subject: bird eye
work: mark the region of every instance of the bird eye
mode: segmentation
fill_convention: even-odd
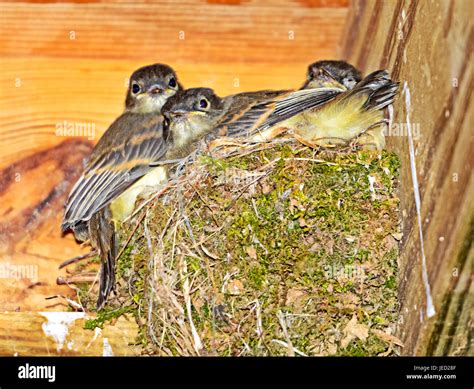
[[[133,94],[137,94],[140,93],[141,89],[140,85],[138,83],[134,82],[132,85],[132,92]]]
[[[171,77],[168,84],[171,88],[175,88],[177,84],[176,80],[173,76],[172,79]]]
[[[349,89],[351,89],[355,86],[357,82],[354,77],[350,76],[346,77],[345,77],[342,82],[345,87]]]
[[[346,87],[350,88],[354,87],[357,82],[354,77],[350,76],[349,77],[345,77],[342,81],[342,82]]]
[[[207,99],[203,98],[199,101],[199,107],[202,109],[207,109],[209,105],[209,101],[208,103]]]

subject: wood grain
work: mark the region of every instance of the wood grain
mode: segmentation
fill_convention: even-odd
[[[22,277],[0,277],[0,310],[64,310],[66,305],[44,299],[51,295],[72,293],[68,287],[55,285],[56,277],[65,273],[56,269],[61,261],[88,251],[76,244],[71,234],[61,237],[59,228],[64,202],[70,189],[82,170],[82,161],[89,153],[93,145],[123,108],[127,79],[134,69],[155,62],[167,63],[174,66],[184,86],[210,86],[222,95],[248,90],[289,88],[301,86],[305,75],[307,64],[318,59],[334,57],[342,32],[347,12],[347,0],[307,0],[287,2],[278,0],[265,2],[249,1],[212,1],[162,2],[83,1],[65,2],[54,1],[2,2],[0,8],[0,264],[14,266],[32,266],[37,270],[38,280]],[[69,126],[75,129],[75,137],[62,131]]]
[[[55,336],[60,335],[61,329],[51,332],[47,326],[48,322],[61,323],[39,313],[33,312],[8,312],[0,314],[0,328],[8,328],[8,331],[3,331],[0,335],[0,355],[13,356],[77,356],[112,355],[118,356],[137,355],[141,352],[139,348],[133,345],[138,332],[137,326],[133,318],[121,317],[114,323],[107,325],[101,330],[84,330],[85,321],[94,317],[89,315],[75,319],[77,313],[62,313],[65,322],[71,322],[64,326],[64,339]]]
[[[471,19],[472,3],[468,1],[449,2],[439,1],[400,1],[394,2],[371,1],[356,4],[351,10],[346,31],[352,31],[345,39],[343,54],[367,72],[380,68],[388,68],[407,90],[400,95],[394,106],[395,115],[394,122],[405,130],[402,136],[388,136],[387,145],[402,158],[401,197],[404,236],[401,249],[400,268],[400,287],[401,317],[399,335],[405,345],[404,354],[435,355],[474,355],[474,347],[468,333],[472,330],[472,313],[474,305],[474,293],[472,284],[474,220],[474,140],[472,126],[474,119],[473,95],[474,79],[474,27]],[[415,160],[421,200],[421,226],[424,238],[424,244],[420,239],[410,164],[409,143],[405,126],[409,121],[413,131],[419,130],[419,137],[414,137]],[[436,312],[435,317],[427,318],[427,297],[422,275],[422,243],[425,251],[428,278]]]

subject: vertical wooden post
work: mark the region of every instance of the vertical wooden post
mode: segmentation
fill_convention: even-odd
[[[472,3],[468,1],[399,1],[393,2],[372,1],[352,3],[343,43],[342,56],[366,72],[382,68],[390,70],[393,78],[401,82],[400,94],[394,105],[393,124],[387,138],[388,147],[398,153],[402,160],[401,191],[401,204],[404,234],[400,260],[400,299],[401,303],[399,335],[405,343],[404,354],[434,355],[465,355],[474,353],[474,347],[469,335],[473,324],[472,314],[474,295],[472,280],[474,256],[473,240],[474,234],[474,139],[472,126],[474,122],[472,92],[474,85],[473,73],[474,33],[472,19]],[[419,208],[415,202],[419,193]],[[429,298],[434,302],[431,308]]]

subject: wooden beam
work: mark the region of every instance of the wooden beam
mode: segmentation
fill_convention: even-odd
[[[474,219],[474,141],[472,126],[474,121],[472,93],[474,86],[474,32],[472,20],[472,3],[468,1],[397,1],[392,2],[371,1],[352,3],[342,55],[367,72],[387,67],[395,78],[401,82],[401,93],[394,105],[395,115],[387,146],[399,154],[402,160],[401,201],[404,234],[400,264],[400,290],[401,312],[399,334],[405,344],[404,353],[424,355],[465,355],[474,353],[473,345],[468,332],[472,330],[473,290],[472,286]],[[417,188],[413,180],[412,169],[416,169],[420,199],[420,212],[418,216],[415,199]],[[429,318],[429,300],[431,296],[436,313]],[[426,259],[426,273],[423,268],[423,251]],[[410,157],[410,143],[414,151]],[[407,136],[410,129],[413,136]]]
[[[2,331],[0,335],[0,355],[13,356],[79,356],[98,355],[111,356],[136,355],[140,353],[139,347],[132,345],[136,340],[138,332],[137,326],[133,317],[127,318],[122,316],[114,323],[105,325],[104,329],[84,330],[85,321],[94,317],[83,313],[69,312],[47,312],[43,313],[29,312],[9,312],[0,314],[0,327]]]

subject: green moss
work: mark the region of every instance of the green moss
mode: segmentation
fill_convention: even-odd
[[[317,155],[310,149],[287,144],[253,152],[241,157],[222,159],[202,156],[192,168],[194,174],[182,180],[183,184],[146,210],[149,234],[155,254],[151,256],[142,224],[117,263],[117,271],[122,298],[131,304],[127,310],[135,315],[140,325],[139,342],[147,352],[165,355],[182,355],[195,354],[189,314],[204,348],[199,352],[214,355],[287,355],[288,349],[276,341],[287,342],[279,315],[284,314],[288,334],[294,347],[308,355],[376,355],[389,350],[389,345],[371,333],[365,341],[353,340],[345,349],[340,348],[345,326],[355,314],[362,325],[380,330],[393,329],[398,318],[397,285],[397,266],[398,246],[390,235],[399,231],[398,200],[396,193],[400,163],[395,154],[384,152],[379,156],[370,153],[321,151]],[[111,313],[100,313],[100,318],[88,327],[103,325]],[[369,175],[375,179],[374,191],[369,184]],[[190,313],[185,296],[189,291]],[[134,229],[131,225],[124,236]]]
[[[397,285],[396,279],[395,276],[390,276],[385,282],[384,286],[390,289],[395,289]]]
[[[86,320],[84,327],[86,329],[92,330],[96,328],[103,328],[106,323],[114,319],[116,319],[123,315],[127,313],[133,312],[133,308],[130,306],[119,308],[117,309],[113,309],[106,307],[97,312],[97,317],[93,319]]]
[[[128,245],[124,250],[123,252],[117,260],[116,269],[116,273],[118,278],[122,278],[127,275],[128,271],[129,273],[132,268],[133,264],[133,259],[132,252],[133,248],[132,245]]]
[[[373,337],[367,341],[355,340],[350,343],[346,348],[339,351],[337,355],[342,356],[349,356],[353,357],[362,356],[372,356],[377,355],[386,351],[387,347],[384,342],[377,338]]]

